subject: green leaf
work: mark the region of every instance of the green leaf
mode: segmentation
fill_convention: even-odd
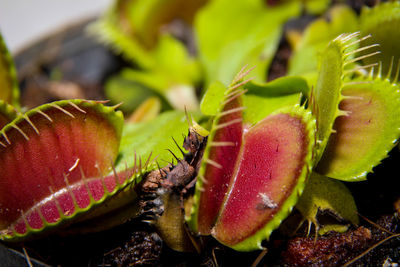
[[[235,166],[241,147],[243,133],[242,112],[242,96],[244,92],[242,84],[242,79],[246,74],[243,69],[236,77],[229,87],[225,88],[223,92],[223,99],[218,102],[218,106],[217,113],[213,119],[212,124],[207,140],[207,144],[204,150],[203,156],[198,174],[193,206],[186,219],[190,228],[194,231],[203,235],[210,234],[213,225],[219,213],[224,198],[227,192],[230,181],[234,172]]]
[[[278,44],[281,34],[281,25],[290,18],[299,14],[300,10],[300,6],[298,2],[288,3],[277,7],[267,8],[262,0],[236,1],[234,5],[231,0],[214,0],[202,9],[196,17],[195,24],[195,32],[197,36],[199,53],[200,59],[205,68],[206,80],[206,84],[216,81],[220,81],[226,85],[228,85],[238,71],[246,64],[250,66],[257,65],[255,76],[258,81],[264,81],[268,66],[271,61]]]
[[[398,30],[400,26],[400,2],[396,1],[391,1],[393,2],[381,3],[372,8],[364,7],[360,17],[360,21],[361,33],[364,35],[372,34],[372,37],[363,41],[361,45],[366,46],[377,43],[380,45],[379,50],[382,52],[374,58],[368,58],[364,60],[365,64],[368,64],[376,62],[382,62],[382,73],[385,77],[391,71],[391,78],[393,78],[397,75],[395,71],[392,72],[392,59],[396,63],[400,58],[400,31]]]
[[[120,53],[127,59],[143,68],[147,69],[156,67],[158,63],[154,57],[153,52],[159,42],[161,32],[165,32],[169,23],[180,20],[182,21],[183,25],[187,27],[192,21],[194,16],[199,8],[205,4],[208,0],[195,0],[191,1],[179,0],[166,1],[162,0],[117,0],[104,16],[94,23],[89,28],[91,33],[98,37],[102,41],[111,46],[116,52]]]
[[[182,43],[168,35],[163,35],[153,53],[153,57],[157,64],[150,69],[146,70],[126,69],[121,72],[122,77],[135,83],[151,89],[164,97],[174,108],[183,110],[185,106],[187,110],[199,110],[198,101],[195,92],[195,87],[198,83],[200,79],[200,69],[197,61],[189,55]]]
[[[304,2],[305,8],[309,14],[320,14],[324,12],[328,8],[331,3],[331,1],[329,0],[307,0],[305,1]]]
[[[296,206],[296,208],[300,211],[304,218],[315,225],[317,231],[321,226],[317,219],[318,212],[328,212],[341,220],[346,220],[356,225],[359,223],[357,208],[351,192],[347,188],[342,182],[332,179],[326,177],[313,172],[309,180],[306,185],[305,189]],[[338,228],[332,228],[335,230]]]
[[[122,26],[131,24],[127,20],[125,14],[120,14],[120,10],[124,10],[126,4],[133,1],[123,1],[116,1],[114,6],[106,12],[106,14],[88,27],[89,33],[96,37],[98,39],[112,48],[116,54],[120,54],[127,60],[139,65],[143,68],[149,68],[155,65],[156,63],[152,57],[150,52],[133,36],[130,27],[126,28]],[[123,4],[122,2],[127,2]]]
[[[347,32],[354,32],[358,30],[358,20],[354,11],[350,7],[340,5],[332,8],[327,16],[329,17],[329,22],[324,18],[317,19],[308,26],[303,35],[299,44],[294,47],[294,52],[289,62],[288,75],[301,75],[308,80],[310,87],[315,85],[316,79],[317,78],[318,64],[319,57],[323,56],[323,52],[329,42],[338,35]]]
[[[251,81],[244,84],[244,89],[248,91],[243,97],[243,105],[245,108],[244,115],[244,119],[246,122],[255,123],[268,115],[272,112],[284,106],[299,104],[300,102],[301,95],[309,95],[309,89],[307,83],[303,78],[294,76],[285,76],[266,83],[262,83]],[[204,115],[216,115],[221,102],[223,100],[226,87],[220,82],[213,82],[207,89],[201,102],[201,110]]]
[[[317,140],[318,144],[316,158],[316,162],[318,162],[327,144],[329,137],[333,130],[333,125],[337,117],[347,113],[340,110],[339,105],[344,98],[342,94],[342,90],[346,83],[354,72],[358,70],[357,67],[353,69],[349,69],[353,63],[360,59],[352,56],[360,49],[370,49],[375,47],[373,46],[354,50],[358,45],[361,40],[358,33],[351,34],[342,34],[330,42],[323,52],[319,62],[320,66],[316,85],[310,97],[310,104],[313,112],[317,118]],[[371,56],[378,52],[373,52],[367,56]]]
[[[15,110],[12,105],[7,104],[4,100],[0,100],[0,130],[7,124],[16,118],[17,114]]]
[[[117,174],[113,172],[113,163],[118,153],[123,123],[122,113],[95,101],[79,100],[68,100],[46,104],[20,115],[0,131],[0,184],[0,239],[11,241],[24,240],[34,235],[39,235],[44,231],[70,223],[84,215],[95,214],[108,211],[111,207],[117,207],[126,203],[124,198],[120,198],[119,193],[129,184],[136,180],[139,168],[131,169]],[[131,202],[134,194],[127,197]],[[112,205],[105,201],[115,201]]]
[[[181,153],[178,148],[174,143],[172,137],[180,144],[184,141],[182,135],[187,134],[188,126],[184,112],[178,111],[169,111],[162,114],[150,121],[142,123],[129,123],[125,125],[122,135],[121,144],[119,154],[119,159],[117,165],[117,170],[124,170],[127,163],[128,168],[134,161],[135,154],[145,159],[152,153],[152,158],[156,157],[161,167],[167,165],[167,162],[171,162],[173,156],[165,149],[170,149],[175,155],[179,156]]]
[[[244,114],[244,121],[253,124],[261,120],[273,112],[285,106],[293,106],[300,103],[302,95],[308,95],[309,91],[306,81],[302,77],[289,76],[285,76],[267,83],[258,83],[252,81],[244,85],[244,88],[249,91],[243,96],[243,106],[245,107]]]
[[[127,120],[128,122],[133,123],[149,121],[155,118],[159,115],[161,108],[161,100],[157,97],[151,97],[147,99],[135,110],[135,112],[131,114]]]
[[[269,97],[275,97],[289,95],[298,93],[302,93],[304,95],[309,95],[309,88],[305,79],[299,76],[285,76],[266,83],[263,83],[251,81],[243,86],[247,90],[247,94]]]
[[[17,108],[19,105],[19,91],[17,77],[15,68],[13,60],[2,37],[0,32],[0,100],[3,100],[7,103],[13,105]]]
[[[281,108],[288,106],[293,106],[300,103],[301,97],[301,92],[296,94],[286,95],[282,96],[268,97],[263,97],[256,95],[251,95],[251,94],[243,96],[243,106],[246,107],[244,111],[243,120],[249,123],[254,124],[263,119],[275,111]]]
[[[140,104],[148,98],[153,96],[157,96],[158,94],[142,84],[129,79],[124,78],[122,75],[111,76],[106,82],[105,85],[105,94],[107,99],[110,99],[113,104],[124,103],[121,106],[121,110],[127,113],[129,113],[136,109]]]
[[[355,84],[345,86],[342,90],[343,99],[340,104],[340,110],[347,114],[337,118],[333,127],[335,131],[331,135],[327,146],[316,171],[326,176],[346,181],[357,181],[366,179],[366,175],[387,156],[389,151],[395,146],[396,142],[400,136],[400,92],[399,88],[396,84],[392,84],[388,79],[381,79],[379,75],[376,77],[361,78],[354,80]]]
[[[226,86],[220,82],[216,82],[212,83],[207,89],[201,101],[200,107],[203,114],[212,116],[217,114],[219,108],[221,103],[224,98],[225,90],[226,90]]]
[[[268,239],[272,231],[276,229],[292,210],[304,188],[305,182],[311,171],[312,165],[312,156],[314,149],[315,120],[310,112],[299,106],[291,106],[277,111],[250,128],[244,133],[242,147],[224,202],[212,232],[213,236],[222,243],[240,251],[249,251],[262,248],[261,243],[263,239]]]
[[[179,41],[168,34],[164,34],[160,36],[159,42],[154,52],[154,56],[157,62],[157,64],[152,70],[156,72],[159,72],[166,76],[175,83],[184,84],[194,84],[200,80],[200,69],[198,61],[189,54],[184,44]],[[165,87],[164,90],[168,90]]]
[[[186,211],[186,219],[189,227],[194,231],[203,235],[210,234],[222,243],[237,250],[247,251],[261,248],[261,241],[268,238],[271,233],[289,213],[295,204],[305,185],[305,180],[310,173],[315,141],[315,120],[311,113],[298,105],[287,107],[279,110],[252,126],[242,123],[243,111],[241,98],[245,91],[242,85],[247,83],[242,79],[248,72],[242,69],[228,88],[224,90],[223,100],[219,101],[219,106],[210,131],[197,179],[195,193],[190,210]],[[278,94],[279,89],[272,94]]]

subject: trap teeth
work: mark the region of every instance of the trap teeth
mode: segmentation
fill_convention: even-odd
[[[0,229],[10,231],[1,231],[13,234],[2,234],[0,238],[5,240],[12,241],[24,240],[53,228],[61,226],[67,221],[73,221],[78,214],[91,213],[93,207],[103,202],[120,191],[122,184],[125,184],[132,173],[128,170],[109,175],[110,170],[117,155],[123,122],[122,114],[93,101],[73,100],[65,100],[44,105],[20,115],[0,131],[0,159],[2,172],[0,172],[0,206],[5,207],[0,214]]]

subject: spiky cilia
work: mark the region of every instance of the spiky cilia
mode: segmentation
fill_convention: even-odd
[[[363,61],[364,64],[371,64],[377,62],[381,62],[381,69],[382,75],[386,76],[390,73],[389,78],[395,80],[396,72],[392,71],[393,62],[400,62],[400,53],[398,48],[400,44],[400,32],[397,30],[400,26],[400,1],[391,1],[383,2],[383,1],[372,8],[364,6],[360,15],[360,30],[362,35],[371,35],[371,38],[362,41],[361,46],[368,46],[372,44],[378,43],[380,47],[379,48],[382,53],[372,58],[365,58]]]
[[[132,200],[132,194],[118,195],[134,182],[149,163],[149,159],[144,165],[135,163],[130,168],[116,174],[113,164],[117,156],[123,121],[122,113],[95,101],[77,100],[69,100],[50,103],[39,107],[19,116],[13,121],[5,126],[0,133],[0,161],[1,167],[0,180],[2,184],[0,191],[0,217],[1,239],[9,241],[25,240],[31,238],[51,229],[74,222],[82,216],[98,215]]]
[[[389,151],[394,147],[400,135],[400,92],[396,81],[390,81],[391,71],[383,78],[381,73],[382,69],[380,65],[376,75],[373,68],[367,77],[362,76],[352,80],[352,84],[347,85],[342,88],[341,93],[344,99],[340,102],[339,106],[340,110],[347,113],[347,115],[338,117],[335,121],[333,128],[335,132],[331,134],[326,149],[316,170],[316,171],[329,177],[347,181],[357,181],[366,179],[366,175],[387,156]]]
[[[210,233],[220,242],[237,250],[246,251],[261,248],[261,241],[268,238],[270,234],[291,211],[303,189],[307,178],[311,171],[314,145],[315,120],[310,112],[299,106],[290,107],[279,110],[252,126],[243,123],[241,96],[246,92],[240,87],[248,81],[243,79],[247,73],[243,69],[226,91],[212,126],[197,180],[194,204],[191,210],[191,216],[187,218],[189,225],[193,231],[205,235]]]
[[[207,140],[207,132],[199,125],[189,123],[190,125],[188,134],[184,141],[183,146],[189,153],[184,153],[175,140],[173,139],[176,145],[182,153],[183,158],[179,159],[171,150],[171,154],[178,160],[176,164],[172,163],[162,168],[153,171],[146,175],[143,180],[136,189],[139,196],[139,210],[138,215],[141,220],[154,226],[159,234],[170,248],[179,251],[189,251],[194,249],[191,241],[184,225],[184,203],[188,193],[193,189]]]
[[[317,119],[317,152],[315,160],[317,163],[322,155],[328,141],[329,137],[332,132],[334,121],[339,116],[347,115],[348,113],[339,109],[339,103],[345,98],[342,94],[343,87],[346,86],[347,80],[354,72],[374,66],[375,64],[368,65],[354,68],[354,63],[366,58],[370,57],[379,53],[379,51],[373,51],[364,55],[353,57],[358,53],[370,50],[377,46],[377,44],[372,45],[355,49],[359,43],[370,36],[359,38],[360,34],[358,32],[349,34],[342,34],[330,42],[323,52],[320,62],[320,68],[317,82],[311,93],[310,100],[310,105],[313,113]]]

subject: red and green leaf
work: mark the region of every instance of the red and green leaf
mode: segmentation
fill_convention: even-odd
[[[235,249],[244,251],[261,248],[261,241],[268,238],[271,233],[289,213],[295,204],[305,185],[305,181],[311,170],[312,159],[315,140],[315,120],[310,112],[305,110],[297,105],[281,109],[251,127],[246,126],[242,122],[243,116],[241,100],[241,96],[245,91],[240,87],[248,81],[241,81],[245,74],[241,72],[226,92],[216,116],[209,136],[202,163],[197,180],[194,203],[188,223],[192,230],[204,235],[211,234],[222,243]]]
[[[222,102],[213,123],[208,139],[208,143],[203,158],[196,186],[195,201],[196,203],[189,220],[189,225],[193,230],[202,234],[209,234],[218,214],[229,185],[241,147],[243,129],[242,120],[242,111],[241,96],[244,92],[240,82],[244,75],[240,75],[225,92]]]
[[[372,37],[362,42],[362,46],[368,46],[375,43],[379,43],[379,50],[382,52],[374,58],[367,58],[362,61],[366,64],[370,64],[376,62],[382,62],[382,74],[386,76],[388,73],[391,79],[395,79],[396,72],[392,72],[392,61],[397,62],[400,60],[400,51],[398,48],[400,44],[400,31],[396,30],[400,27],[400,1],[393,1],[383,2],[383,1],[371,8],[366,6],[363,7],[360,17],[360,30],[363,35],[370,35]]]
[[[283,219],[289,214],[304,189],[306,179],[311,172],[314,143],[315,121],[309,112],[298,106],[293,106],[279,111],[269,116],[252,127],[244,133],[242,149],[239,156],[235,172],[230,181],[230,187],[221,210],[220,214],[212,231],[213,236],[222,243],[235,249],[245,251],[262,248],[261,241],[268,238],[272,231],[278,227]]]
[[[66,224],[79,216],[93,210],[93,207],[104,202],[131,183],[138,166],[117,174],[113,170],[113,163],[117,157],[123,122],[122,113],[93,101],[73,100],[56,102],[44,105],[19,116],[0,131],[0,180],[2,185],[0,189],[0,233],[1,239],[14,241],[28,238],[34,233],[42,232],[60,225]]]

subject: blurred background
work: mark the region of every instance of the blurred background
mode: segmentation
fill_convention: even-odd
[[[9,47],[13,54],[35,41],[58,28],[75,22],[79,22],[83,18],[99,14],[111,4],[112,0],[83,0],[79,1],[61,0],[0,0],[0,29]]]

